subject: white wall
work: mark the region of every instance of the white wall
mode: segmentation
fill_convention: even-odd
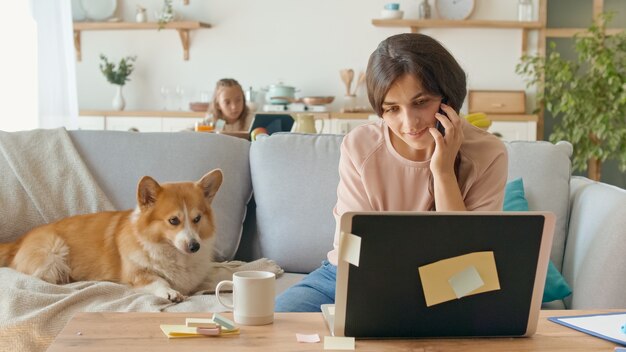
[[[190,0],[190,5],[184,6],[181,0],[174,0],[174,9],[188,19],[209,23],[214,27],[191,32],[190,61],[183,61],[181,44],[177,32],[172,30],[152,31],[145,30],[125,31],[85,31],[82,35],[82,62],[76,63],[80,109],[110,109],[114,89],[99,71],[99,54],[103,53],[116,61],[123,56],[137,55],[136,70],[125,88],[126,110],[160,109],[163,104],[158,90],[163,85],[174,86],[181,85],[195,97],[202,90],[212,92],[216,80],[225,77],[235,77],[245,88],[251,86],[255,89],[282,81],[299,89],[299,96],[318,95],[333,95],[337,97],[333,107],[339,109],[345,89],[339,75],[339,69],[352,67],[357,73],[365,68],[369,55],[381,40],[393,34],[408,32],[410,28],[385,28],[372,26],[371,19],[379,17],[383,5],[392,0]],[[456,56],[467,73],[470,89],[524,89],[524,82],[513,72],[521,54],[521,29],[430,29],[422,31],[437,38]],[[476,8],[471,18],[513,20],[517,18],[517,0],[476,0]],[[134,21],[137,3],[147,8],[149,20],[154,21],[154,11],[161,7],[161,0],[119,0],[119,14],[125,21]],[[417,18],[418,0],[399,0],[400,6],[405,12],[405,18]],[[362,89],[359,93],[359,104],[366,104],[365,93]]]

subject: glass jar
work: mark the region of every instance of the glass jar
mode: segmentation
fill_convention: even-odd
[[[532,0],[519,0],[518,5],[518,20],[521,21],[532,21],[533,19],[533,7]]]
[[[357,99],[356,95],[352,94],[348,95],[344,95],[343,107],[342,112],[354,112],[356,108]]]

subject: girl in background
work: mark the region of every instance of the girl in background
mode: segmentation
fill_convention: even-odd
[[[212,103],[209,112],[212,116],[212,121],[217,130],[226,132],[241,131],[247,131],[251,125],[252,116],[246,104],[244,92],[241,86],[235,79],[227,78],[223,78],[218,81],[215,88]]]

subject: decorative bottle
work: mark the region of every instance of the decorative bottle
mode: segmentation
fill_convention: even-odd
[[[428,0],[422,0],[422,1],[419,6],[419,19],[430,19],[431,17],[431,8],[428,2]]]
[[[521,21],[532,21],[533,13],[533,9],[532,0],[519,0],[518,5],[518,20]]]

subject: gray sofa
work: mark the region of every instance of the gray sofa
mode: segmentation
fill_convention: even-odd
[[[218,224],[216,256],[218,260],[250,260],[265,257],[275,260],[287,273],[278,279],[279,292],[299,280],[302,276],[318,267],[332,245],[334,226],[332,207],[336,204],[337,168],[342,135],[277,134],[263,140],[254,142],[217,134],[191,133],[143,133],[100,131],[71,131],[70,136],[79,153],[99,184],[118,209],[134,208],[136,183],[142,175],[150,175],[159,181],[195,180],[212,168],[222,168],[226,178],[214,202]],[[523,178],[530,209],[553,211],[558,218],[551,258],[572,288],[573,294],[563,302],[555,302],[551,306],[573,309],[594,308],[626,308],[626,190],[593,181],[582,177],[570,177],[571,145],[567,143],[529,142],[506,142],[509,153],[509,179]]]

